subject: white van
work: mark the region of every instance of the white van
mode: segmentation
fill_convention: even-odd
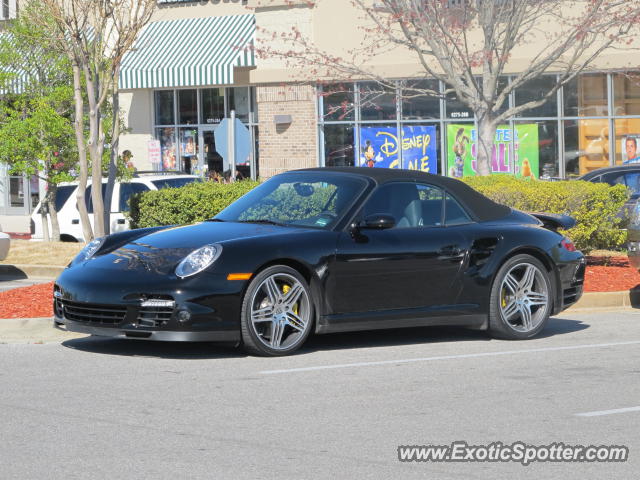
[[[180,187],[196,181],[201,181],[200,177],[172,172],[171,174],[161,174],[157,172],[147,175],[140,172],[128,182],[115,182],[112,198],[110,220],[111,234],[129,229],[129,222],[122,213],[129,210],[129,199],[132,194],[146,191]],[[84,241],[79,212],[76,205],[76,193],[78,186],[77,182],[72,183],[63,183],[58,186],[56,198],[56,208],[60,230],[61,241],[75,242]],[[43,239],[42,217],[40,212],[41,204],[40,202],[31,215],[31,230],[32,238]],[[93,227],[93,207],[91,199],[91,179],[89,179],[85,195],[85,200],[90,220]],[[103,179],[103,196],[106,191],[106,179]],[[52,232],[50,217],[49,218],[49,232]]]

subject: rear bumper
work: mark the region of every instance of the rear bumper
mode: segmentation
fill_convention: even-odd
[[[583,293],[585,273],[586,269],[586,259],[582,255],[574,261],[558,264],[558,275],[559,287],[558,292],[559,296],[554,307],[554,314],[557,314],[575,304],[581,297]]]

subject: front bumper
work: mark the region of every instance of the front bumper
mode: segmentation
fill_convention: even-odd
[[[139,339],[155,341],[186,342],[205,342],[236,343],[240,341],[240,333],[237,331],[181,331],[138,329],[139,328],[100,327],[91,325],[81,322],[76,322],[55,316],[55,322],[64,325],[67,331],[107,337],[129,339]]]
[[[123,276],[119,279],[85,274],[79,269],[71,268],[63,272],[54,285],[54,321],[65,326],[70,331],[108,337],[142,339],[160,341],[183,341],[230,342],[237,343],[240,339],[240,309],[244,282],[229,282],[220,275],[205,275],[185,281],[156,278],[152,281],[143,281],[138,277]]]

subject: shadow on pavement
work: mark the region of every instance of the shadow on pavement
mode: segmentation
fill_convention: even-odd
[[[13,265],[2,264],[0,267],[0,282],[10,281],[21,280],[27,279],[28,277],[24,271],[18,268]]]
[[[474,341],[492,341],[491,337],[484,331],[477,331],[456,327],[418,327],[392,330],[382,330],[316,335],[311,336],[300,350],[294,354],[306,354],[318,351],[326,351],[424,344],[424,345],[447,342]],[[85,352],[110,355],[152,357],[172,359],[208,359],[241,358],[247,356],[242,349],[229,345],[195,342],[191,343],[173,342],[157,342],[128,339],[116,339],[89,336],[89,337],[67,340],[61,344],[68,348]],[[577,320],[551,318],[545,330],[535,338],[546,338],[575,332],[589,328],[589,325]]]
[[[202,342],[161,342],[130,339],[116,339],[105,337],[89,336],[81,338],[73,339],[62,342],[63,347],[85,352],[110,355],[165,358],[170,359],[183,359],[187,360],[204,359],[239,358],[247,356],[242,350],[231,345],[206,343]]]

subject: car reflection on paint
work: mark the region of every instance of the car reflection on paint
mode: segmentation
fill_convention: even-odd
[[[112,337],[175,341],[240,342],[248,352],[261,355],[285,355],[301,347],[310,334],[432,325],[453,325],[486,330],[495,337],[526,340],[541,332],[550,317],[576,302],[583,292],[584,257],[557,229],[572,227],[574,220],[565,216],[523,213],[495,203],[458,180],[412,171],[347,167],[291,171],[269,179],[211,219],[194,225],[150,228],[119,233],[91,242],[59,277],[54,286],[55,321],[72,331]]]

